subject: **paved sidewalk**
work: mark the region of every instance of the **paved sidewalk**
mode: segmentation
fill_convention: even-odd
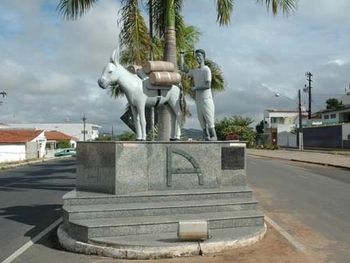
[[[307,151],[300,151],[278,150],[265,150],[251,149],[247,149],[247,153],[248,155],[265,157],[272,158],[289,160],[302,162],[309,163],[325,165],[337,167],[342,168],[350,169],[350,156],[322,153]]]
[[[69,156],[65,156],[61,157],[55,157],[43,158],[31,160],[25,160],[18,162],[10,163],[6,163],[0,164],[0,170],[5,170],[19,167],[32,164],[40,163],[52,160],[66,158],[72,158]]]

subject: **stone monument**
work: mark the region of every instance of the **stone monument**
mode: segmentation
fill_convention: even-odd
[[[58,230],[59,241],[66,249],[77,252],[118,258],[143,259],[197,255],[218,252],[223,250],[252,244],[260,240],[266,232],[263,214],[259,210],[246,181],[246,143],[237,141],[183,141],[163,142],[138,141],[134,142],[79,142],[77,148],[77,180],[76,189],[63,196],[63,223]],[[103,77],[107,74],[113,75],[110,79],[119,81],[124,86],[131,79],[136,86],[141,83],[121,69],[122,67],[114,61],[104,70]],[[161,100],[170,99],[170,94],[174,94],[174,102],[179,99],[180,90],[174,86],[165,93]],[[108,80],[106,76],[99,81],[100,86],[105,87]],[[143,128],[138,128],[138,138],[143,140]],[[175,122],[173,135],[179,136]],[[153,99],[142,95],[146,102]]]

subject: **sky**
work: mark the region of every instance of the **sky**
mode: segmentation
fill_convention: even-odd
[[[297,91],[304,88],[306,81],[305,72],[310,71],[313,75],[313,112],[325,108],[325,100],[330,97],[341,98],[350,82],[350,17],[348,13],[350,6],[350,0],[300,0],[296,12],[290,14],[274,16],[261,4],[254,0],[236,0],[230,26],[220,27],[216,22],[216,14],[214,0],[186,0],[182,11],[187,24],[197,27],[202,35],[197,47],[206,50],[207,57],[215,61],[223,71],[226,85],[225,92],[214,94],[217,119],[227,116],[239,115],[252,118],[258,123],[263,117],[263,111],[268,108],[297,110]],[[0,123],[11,123],[81,122],[85,113],[88,122],[101,125],[104,131],[110,130],[113,125],[117,133],[129,130],[119,119],[124,112],[127,102],[126,98],[112,98],[108,92],[99,88],[97,81],[113,50],[118,44],[119,29],[117,22],[120,0],[101,0],[96,3],[94,8],[77,21],[67,21],[57,16],[56,7],[58,0],[0,0],[0,91],[6,91],[8,96],[0,99]],[[187,119],[185,128],[199,128],[194,101],[188,97],[187,101],[193,116]],[[303,93],[302,104],[307,106],[307,94]],[[281,94],[276,98],[275,93]]]

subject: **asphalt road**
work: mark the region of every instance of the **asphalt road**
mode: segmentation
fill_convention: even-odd
[[[350,262],[350,171],[316,165],[312,165],[287,161],[259,158],[248,158],[247,168],[248,180],[254,191],[255,196],[264,212],[298,241],[303,244],[309,253],[313,253],[327,262]]]
[[[73,188],[75,184],[75,161],[72,159],[61,159],[63,160],[50,161],[42,163],[25,166],[18,168],[0,172],[0,262],[2,261],[56,220],[61,216],[62,195]]]
[[[248,157],[247,166],[248,180],[254,191],[255,198],[259,201],[261,209],[281,227],[306,248],[308,253],[315,256],[317,262],[349,262],[350,256],[350,172],[341,169],[270,159]],[[70,160],[35,165],[7,172],[0,173],[0,202],[1,206],[0,215],[0,232],[1,260],[60,216],[61,196],[72,188],[75,182],[74,177],[74,162]],[[93,256],[80,255],[55,249],[54,234],[41,240],[17,258],[14,262],[104,262],[109,260]]]

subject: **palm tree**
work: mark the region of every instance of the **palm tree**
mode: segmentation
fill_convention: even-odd
[[[177,66],[176,51],[176,32],[181,25],[182,18],[180,14],[183,0],[147,0],[148,6],[152,5],[153,11],[153,15],[152,19],[158,36],[164,39],[165,44],[164,51],[164,60],[172,62]],[[142,60],[142,54],[136,54],[146,49],[151,42],[147,37],[145,24],[140,12],[138,0],[120,0],[123,6],[121,10],[121,15],[122,30],[120,35],[121,43],[124,47],[128,47],[128,50],[137,50],[137,52],[131,52],[130,55],[136,56],[134,61]],[[58,9],[59,14],[68,19],[77,19],[89,10],[99,0],[59,0]],[[272,12],[275,16],[280,11],[287,14],[291,11],[295,10],[298,0],[255,0],[256,2],[265,4]],[[235,0],[216,0],[217,21],[220,26],[229,25],[231,16],[234,6]],[[158,132],[160,140],[168,140],[170,133],[170,115],[165,109],[161,109],[159,113],[161,126]]]

